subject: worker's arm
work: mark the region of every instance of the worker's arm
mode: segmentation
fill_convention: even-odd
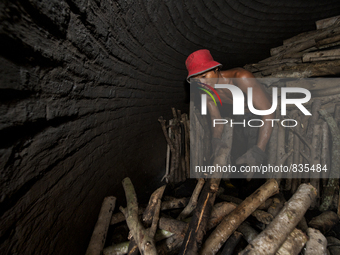
[[[248,94],[248,88],[250,87],[252,88],[253,96],[252,100],[254,108],[258,110],[267,110],[271,108],[271,103],[268,95],[260,83],[258,83],[252,73],[240,68],[240,69],[237,73],[237,80],[237,84],[240,89],[246,94]],[[266,119],[274,119],[275,116],[273,112],[272,114],[262,116],[262,120],[264,124],[259,130],[257,145],[262,151],[266,151],[266,146],[268,142],[272,132],[272,121],[266,121]]]

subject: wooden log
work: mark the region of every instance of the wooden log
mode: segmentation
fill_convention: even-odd
[[[243,200],[233,196],[222,194],[218,196],[220,197],[219,198],[223,200],[237,204],[237,205],[242,203],[243,201]],[[258,207],[259,210],[267,210],[271,205],[273,201],[273,199],[269,198]]]
[[[334,193],[337,188],[338,188],[339,184],[340,159],[339,155],[340,153],[340,132],[334,119],[330,114],[323,110],[319,110],[319,112],[325,119],[330,129],[332,137],[333,143],[332,149],[331,164],[331,169],[329,178],[327,186],[324,191],[322,199],[322,203],[319,209],[322,211],[326,211],[329,207],[333,199]]]
[[[171,229],[177,233],[178,233],[166,240],[159,246],[157,247],[157,251],[161,254],[169,254],[171,253],[178,254],[178,250],[181,246],[183,242],[185,234],[187,231],[189,224],[187,224],[185,228],[182,223],[180,227],[175,229],[175,227],[180,225],[173,224],[173,221],[179,221],[175,220],[170,221],[169,219],[165,219],[161,218],[160,223],[160,228],[165,228],[169,230]],[[212,210],[210,218],[207,225],[207,230],[214,228],[224,217],[236,208],[235,204],[223,202],[215,204]]]
[[[289,235],[285,241],[276,253],[276,255],[298,255],[306,243],[308,239],[306,235],[300,230],[296,228],[289,234]]]
[[[286,87],[297,87],[304,88],[310,91],[319,90],[325,90],[331,88],[337,87],[339,86],[339,82],[337,79],[327,78],[315,78],[311,79],[304,79],[288,81],[286,83]]]
[[[200,254],[215,254],[220,249],[223,244],[242,222],[261,204],[268,198],[278,192],[279,187],[275,179],[271,179],[264,184],[251,195],[244,200],[235,210],[226,217],[223,220],[211,234],[205,242],[201,249]]]
[[[314,52],[307,53],[302,56],[302,62],[322,61],[329,60],[333,60],[340,59],[340,49],[333,49],[331,50],[326,50]]]
[[[271,56],[274,56],[279,54],[284,56],[286,54],[292,52],[299,52],[312,47],[316,45],[316,42],[314,38],[306,41],[294,43],[288,45],[284,45],[274,48],[273,48],[270,50]]]
[[[281,211],[267,227],[267,228],[258,235],[240,254],[241,255],[261,254],[262,255],[269,254],[273,254],[277,251],[287,238],[304,215],[307,210],[316,196],[316,190],[312,185],[308,184],[301,184],[297,191],[285,205]]]
[[[232,255],[234,251],[235,248],[240,241],[242,237],[242,234],[239,232],[235,231],[229,238],[225,244],[225,245],[221,253],[221,255]]]
[[[169,181],[170,173],[170,146],[171,145],[167,144],[166,161],[166,171],[164,176],[162,177],[161,182],[165,179],[166,183],[170,182]],[[171,129],[169,129],[168,132],[168,136],[171,137]],[[170,120],[169,121],[169,125],[172,125],[173,121],[172,119]]]
[[[269,213],[261,210],[255,210],[251,215],[254,217],[260,222],[264,224],[268,224],[273,220],[273,216]]]
[[[295,228],[289,235],[285,241],[279,249],[275,254],[278,255],[298,255],[301,250],[307,241],[308,240],[306,235],[300,230]],[[248,243],[250,243],[258,236],[258,232],[245,222],[241,224],[237,230],[242,233],[242,234]]]
[[[278,132],[277,145],[276,143],[277,148],[277,152],[276,161],[274,165],[281,166],[279,165],[284,164],[283,159],[283,158],[285,155],[285,127],[281,126],[283,125],[278,125]],[[282,178],[282,174],[280,171],[279,173],[275,173],[275,177],[277,181],[279,186],[280,186],[281,178]],[[280,122],[282,120],[281,118]]]
[[[185,153],[184,151],[185,165],[185,177],[188,178],[190,177],[190,126],[187,114],[182,114],[181,123],[183,124],[184,130],[184,147]]]
[[[155,243],[154,239],[150,232],[145,229],[141,223],[138,218],[138,206],[136,194],[133,186],[130,179],[128,177],[123,179],[122,183],[125,191],[127,203],[127,208],[120,207],[121,212],[125,215],[126,221],[129,228],[138,246],[139,250],[142,255],[147,254],[157,254]]]
[[[257,236],[260,233],[257,231],[248,224],[250,223],[244,222],[236,229],[243,235],[243,236],[245,240],[249,243],[253,241]]]
[[[98,255],[102,254],[103,249],[105,242],[113,210],[114,210],[116,201],[116,198],[112,196],[108,197],[105,197],[99,214],[98,219],[91,237],[88,248],[87,249],[85,254],[88,255]]]
[[[205,184],[200,197],[192,218],[190,222],[188,231],[186,233],[184,241],[180,250],[180,254],[197,254],[198,248],[203,238],[206,231],[206,227],[208,222],[215,199],[216,193],[218,190],[219,184],[221,180],[220,178],[210,178]],[[214,165],[227,165],[227,156],[230,152],[230,149],[221,147],[220,154],[216,156],[214,161]]]
[[[292,184],[293,172],[289,171],[285,176],[286,180],[285,181],[285,185],[284,189],[288,191],[290,191],[292,187]],[[287,148],[288,152],[292,151],[293,154],[294,152],[294,133],[290,132],[288,132],[288,143]],[[287,166],[291,166],[294,162],[293,160],[293,156],[292,154],[287,158],[287,162],[286,164]],[[295,112],[292,112],[291,114],[293,118],[294,119],[297,115],[298,114],[296,110]]]
[[[274,72],[270,75],[267,77],[286,78],[305,78],[309,77],[322,76],[339,75],[340,73],[340,60],[336,60],[332,61],[327,61],[307,63],[304,63],[293,66],[288,66],[283,69],[283,71]]]
[[[155,211],[158,204],[158,201],[162,198],[166,185],[163,185],[155,191],[152,194],[149,200],[148,205],[143,214],[143,220],[148,227],[152,222],[152,221],[155,216]]]
[[[325,28],[339,24],[340,24],[340,15],[338,16],[336,16],[320,20],[319,20],[315,22],[316,26],[317,30]]]
[[[314,127],[313,131],[312,144],[312,149],[310,158],[311,158],[310,172],[309,174],[310,178],[310,182],[317,190],[317,197],[312,205],[312,207],[317,206],[319,205],[320,199],[320,178],[321,170],[322,168],[320,163],[321,153],[321,145],[320,147],[322,136],[321,124],[316,124]],[[319,165],[320,172],[318,169],[317,171]],[[311,169],[313,168],[314,170]]]
[[[320,154],[318,150],[320,142],[320,126],[316,124],[319,118],[318,110],[320,109],[321,105],[321,100],[314,100],[312,106],[312,116],[309,118],[308,123],[306,135],[306,142],[309,143],[305,145],[305,152],[306,150],[305,159],[307,160],[310,167],[315,163],[319,163],[320,158]],[[318,178],[318,172],[314,171],[315,172],[304,172],[303,175],[307,181],[310,176],[311,180],[311,183],[316,189],[318,193],[317,195],[317,199],[312,202],[312,208],[316,207],[317,200],[319,197],[319,191],[318,180],[315,179]]]
[[[211,176],[205,184],[202,191],[197,204],[196,208],[193,213],[193,216],[190,222],[188,231],[186,233],[185,238],[181,247],[179,254],[197,254],[198,248],[202,242],[203,238],[205,234],[208,222],[216,196],[223,173],[215,173],[211,175]],[[221,146],[214,159],[213,165],[216,166],[217,165],[221,166],[228,165],[228,161],[230,164],[230,152],[232,147],[232,143],[233,131],[232,127],[225,126],[222,135],[223,146]]]
[[[171,155],[173,155],[171,158],[170,169],[167,177],[167,172],[166,175],[161,179],[165,178],[169,181],[173,181],[175,170],[178,166],[178,164],[177,159],[175,155],[177,154],[176,147],[176,143],[170,138],[168,132],[167,133],[166,126],[166,122],[161,115],[158,120],[160,122],[162,130],[168,145],[170,146]]]
[[[295,134],[294,135],[294,143],[293,162],[295,164],[299,164],[300,160],[300,141],[299,137]],[[300,184],[301,180],[301,173],[294,173],[292,182],[291,193],[294,194]],[[298,123],[296,130],[299,133],[301,133],[301,120],[300,116],[296,115],[293,115],[293,117]],[[293,133],[291,129],[290,131],[292,133]]]
[[[340,254],[340,240],[336,239],[338,238],[332,237],[331,236],[326,238],[327,240],[327,246],[330,253],[330,255],[336,255]]]
[[[305,253],[303,254],[308,255],[316,255],[314,254],[323,255],[327,255],[327,240],[322,233],[318,230],[312,228],[308,228],[307,233],[309,239],[306,244]]]
[[[305,217],[302,217],[302,218],[299,223],[298,222],[297,228],[303,231],[304,232],[306,232],[308,228],[308,227]]]
[[[225,216],[232,212],[237,206],[236,204],[224,202],[219,203],[215,204],[212,210],[210,218],[207,225],[207,231],[211,230],[213,228],[221,222]]]
[[[165,210],[177,209],[184,208],[188,203],[190,199],[191,198],[172,198],[172,199],[167,201],[163,201],[161,205],[161,209],[162,211]],[[112,225],[125,221],[125,217],[123,213],[119,212],[120,213],[113,214],[111,220],[110,225]],[[144,213],[145,209],[146,208],[138,208],[138,215],[142,215]]]
[[[320,159],[322,168],[323,167],[325,166],[328,168],[330,168],[330,158],[329,139],[329,131],[328,124],[325,122],[323,122],[322,127],[322,138],[321,159]],[[327,179],[329,175],[329,172],[323,171],[322,170],[321,176],[322,174],[323,182],[323,187],[324,189],[327,183]]]
[[[280,193],[274,196],[272,205],[268,208],[268,213],[272,215],[274,217],[276,217],[279,212],[280,212],[284,205],[286,201],[282,193]]]
[[[232,203],[225,202],[221,202],[214,205],[213,210],[212,208],[211,216],[208,222],[207,226],[207,230],[209,230],[213,228],[228,214],[233,211],[236,207],[236,205]],[[175,219],[161,217],[159,221],[159,228],[173,233],[176,234],[182,234],[188,228],[189,224],[179,220]]]
[[[318,40],[317,41],[317,45],[315,46],[319,47],[321,46],[330,44],[340,41],[340,34],[338,33],[333,34],[331,37],[329,37],[324,39]]]
[[[278,125],[274,125],[271,136],[270,137],[268,144],[268,164],[273,165],[271,166],[275,165],[275,164],[277,160],[277,152],[278,146],[277,148],[278,138]],[[276,116],[278,113],[279,112],[276,112]]]
[[[196,187],[195,188],[188,204],[184,209],[178,216],[177,218],[178,220],[182,220],[184,219],[196,208],[199,195],[202,189],[205,182],[206,181],[202,178],[200,178],[197,183]]]
[[[164,185],[155,191],[154,191],[150,197],[148,205],[143,214],[143,221],[145,225],[149,227],[152,222],[156,220],[157,222],[160,208],[160,202],[164,192],[166,185]],[[132,236],[128,249],[128,255],[138,255],[139,253],[138,245],[136,240]],[[150,229],[150,235],[152,236],[154,235],[156,231],[155,227],[155,223],[152,225],[152,229]]]
[[[333,25],[329,27],[317,30],[314,30],[306,32],[299,34],[298,35],[291,38],[287,39],[283,41],[283,44],[287,44],[300,43],[308,40],[315,39],[316,41],[321,40],[328,37],[333,36],[331,35],[335,34],[340,31],[339,26],[336,24]]]
[[[333,226],[334,226],[339,222],[339,218],[337,214],[335,212],[331,211],[327,211],[325,212],[324,212],[318,216],[313,218],[312,219],[308,224],[310,227],[318,230],[322,232],[320,233],[326,234],[331,230]]]
[[[129,241],[121,243],[112,245],[113,246],[109,246],[103,249],[103,255],[123,255],[128,253],[128,249],[130,242],[131,241]],[[162,230],[160,229],[159,231],[158,229],[155,235],[155,241],[157,242],[165,239],[170,237],[174,235],[175,234],[168,231]]]

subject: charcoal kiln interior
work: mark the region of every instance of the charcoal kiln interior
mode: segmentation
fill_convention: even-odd
[[[133,183],[140,204],[146,207],[151,194],[158,188],[167,183],[163,201],[172,201],[168,196],[177,197],[177,207],[182,208],[186,205],[198,181],[194,179],[189,180],[187,161],[178,159],[177,166],[181,169],[173,179],[164,178],[166,170],[167,142],[161,122],[173,119],[174,134],[180,136],[178,129],[185,133],[189,116],[189,91],[185,61],[189,54],[200,49],[209,49],[215,60],[223,64],[223,69],[242,67],[257,77],[339,77],[339,24],[337,19],[317,27],[315,22],[340,15],[340,2],[335,0],[319,1],[220,0],[206,1],[52,0],[3,0],[0,4],[1,29],[0,68],[0,254],[85,254],[105,197],[115,196],[114,200],[107,201],[109,210],[115,207],[113,215],[119,213],[119,206],[128,206],[122,183]],[[262,185],[269,185],[268,194],[261,194],[261,200],[277,194],[277,184],[256,180],[251,185],[245,181],[221,182],[224,191],[216,201],[227,201],[235,204],[223,207],[224,212],[233,209]],[[334,85],[328,94],[320,86],[312,95],[321,97],[317,104],[332,114],[339,113],[339,107],[334,110],[340,92]],[[307,185],[298,190],[299,185],[307,181],[281,182],[287,199]],[[105,246],[124,241],[117,238],[113,217]],[[307,228],[302,231],[294,228],[301,243],[306,243]],[[166,215],[183,220],[180,208]],[[266,223],[258,221],[253,211],[252,222],[261,230]],[[206,236],[198,242],[201,248],[209,250]],[[308,219],[321,215],[321,211],[306,213]],[[128,232],[121,219],[118,226],[122,233]],[[270,199],[283,207],[284,198],[280,198]],[[178,242],[178,253],[189,254]],[[166,227],[170,224],[160,218],[159,223]],[[330,206],[328,212],[338,213],[335,207]],[[340,234],[332,234],[334,244]],[[176,230],[178,235],[186,226],[181,226]],[[257,204],[267,210],[272,204],[265,205]],[[277,139],[285,144],[288,137]],[[279,213],[276,208],[269,218]],[[318,238],[314,232],[307,236]],[[330,228],[321,233],[335,231]],[[315,195],[322,199],[320,191]],[[320,55],[319,50],[328,51]],[[304,118],[306,127],[309,120]],[[235,240],[241,238],[233,234]],[[311,100],[309,110],[313,109]]]

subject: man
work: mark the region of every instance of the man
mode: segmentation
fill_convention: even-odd
[[[221,64],[213,60],[209,50],[203,49],[194,52],[187,57],[186,64],[188,72],[187,80],[189,83],[191,78],[199,78],[200,80],[213,78],[218,81],[215,83],[231,84],[240,88],[244,94],[248,94],[248,88],[251,87],[253,92],[253,105],[255,109],[262,110],[267,110],[271,108],[271,103],[268,95],[265,91],[261,84],[256,81],[256,79],[249,79],[254,77],[251,73],[241,68],[236,68],[224,71],[220,71]],[[259,128],[258,133],[257,140],[253,146],[244,154],[236,160],[236,164],[246,164],[250,166],[259,165],[262,163],[266,155],[265,153],[266,147],[272,131],[272,122],[265,119],[274,119],[274,113],[272,114],[262,116],[263,126]],[[222,144],[221,137],[223,129],[223,125],[216,125],[212,132],[212,147],[215,153]],[[216,119],[221,119],[221,117],[219,109],[211,97],[207,97],[207,107],[211,120]],[[229,104],[233,104],[233,98],[229,89],[216,89],[223,103]],[[250,112],[246,107],[245,112]],[[253,130],[258,131],[253,128]]]

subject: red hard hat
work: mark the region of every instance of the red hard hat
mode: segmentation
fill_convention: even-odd
[[[201,49],[190,54],[186,60],[185,62],[188,73],[187,80],[189,83],[189,78],[196,75],[201,74],[212,69],[216,67],[222,66],[223,65],[213,60],[209,50],[203,49]]]

